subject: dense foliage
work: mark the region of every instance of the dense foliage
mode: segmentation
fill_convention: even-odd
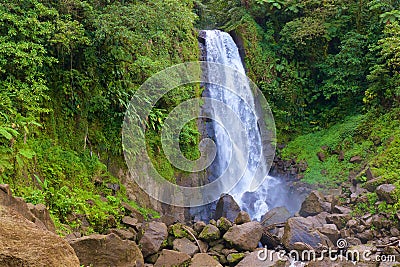
[[[48,206],[60,229],[66,232],[79,228],[84,220],[90,224],[86,231],[103,231],[116,225],[125,212],[120,203],[128,201],[124,188],[115,176],[119,169],[124,169],[121,141],[121,125],[125,110],[133,93],[148,78],[155,73],[177,63],[197,60],[199,55],[196,29],[223,29],[230,32],[240,40],[246,55],[245,59],[248,75],[261,89],[267,98],[275,115],[280,141],[291,141],[281,155],[307,161],[309,167],[304,178],[306,182],[335,186],[345,181],[349,175],[356,173],[362,181],[365,169],[348,162],[349,157],[357,155],[363,158],[362,167],[370,166],[375,175],[381,177],[382,181],[394,183],[399,187],[399,163],[400,47],[400,2],[395,0],[367,0],[363,1],[335,0],[331,1],[303,0],[196,0],[146,0],[142,1],[66,0],[0,0],[0,183],[10,183],[15,193],[34,203],[43,203]],[[169,164],[160,147],[160,131],[165,117],[180,101],[200,95],[199,86],[185,86],[176,90],[159,101],[145,123],[149,126],[146,134],[149,153],[162,175],[171,181],[183,174]],[[186,157],[194,159],[200,155],[197,149],[199,137],[196,122],[192,120],[181,132],[180,145]],[[322,146],[329,151],[344,150],[346,160],[339,162],[336,154],[331,154],[324,163],[315,158]],[[116,193],[108,187],[117,184],[122,188]],[[145,215],[151,211],[140,209]]]
[[[128,201],[124,188],[114,176],[120,168],[124,168],[120,132],[125,109],[133,93],[151,75],[169,66],[182,62],[196,60],[198,56],[197,36],[193,26],[196,16],[192,11],[192,2],[171,0],[141,1],[84,1],[76,0],[54,1],[39,0],[9,1],[0,2],[0,182],[11,184],[15,194],[25,197],[29,202],[46,204],[60,225],[69,225],[67,232],[76,228],[86,220],[89,224],[87,231],[102,231],[116,225],[125,212],[121,205],[122,201]],[[160,102],[149,117],[149,137],[156,135],[165,113],[183,99],[192,97],[198,93],[197,87],[186,87]],[[184,133],[189,137],[181,141],[188,155],[196,156],[198,134],[195,125],[188,125]],[[175,171],[159,153],[160,140],[155,137],[149,141],[149,148],[156,161],[173,176]],[[116,194],[108,187],[116,183],[121,188]],[[149,211],[142,209],[146,216]]]

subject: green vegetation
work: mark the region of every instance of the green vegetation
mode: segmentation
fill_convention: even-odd
[[[234,32],[240,39],[246,55],[245,61],[249,76],[260,88],[267,98],[275,117],[279,142],[287,144],[285,148],[277,153],[285,159],[294,159],[298,162],[306,161],[308,166],[302,181],[324,188],[350,186],[349,182],[353,179],[364,184],[367,180],[365,172],[368,166],[375,177],[379,177],[375,184],[392,183],[397,186],[397,199],[400,199],[399,157],[400,153],[399,139],[400,135],[399,99],[400,95],[400,2],[391,0],[348,1],[344,0],[327,1],[267,0],[226,1],[218,0],[206,0],[197,6],[201,27],[215,27]],[[386,210],[391,213],[399,209],[400,203],[389,205],[384,202],[375,208],[376,197],[362,204],[356,208],[361,212]],[[360,156],[361,162],[350,163],[350,159],[355,156]],[[323,159],[317,157],[318,152]]]
[[[154,212],[127,199],[126,189],[116,177],[126,170],[122,154],[121,129],[124,113],[133,94],[145,80],[157,72],[178,63],[197,60],[199,55],[196,29],[220,28],[232,32],[244,49],[246,67],[249,77],[258,85],[269,101],[276,120],[279,141],[288,145],[280,152],[283,157],[307,161],[308,167],[303,181],[326,187],[336,187],[353,178],[362,183],[366,182],[366,167],[370,168],[379,183],[394,183],[397,187],[396,199],[400,200],[400,116],[400,2],[392,0],[347,1],[287,0],[195,0],[116,1],[82,0],[0,0],[0,183],[10,183],[13,193],[33,203],[44,203],[50,210],[60,232],[65,233],[79,229],[86,233],[103,231],[119,225],[119,221],[126,213],[121,202],[128,202],[147,216],[155,216]],[[161,148],[160,133],[166,115],[181,102],[201,94],[200,85],[189,85],[178,88],[158,101],[147,120],[142,123],[147,126],[146,137],[148,150],[157,169],[169,181],[174,182],[186,174],[170,164]],[[199,157],[198,146],[200,135],[195,121],[190,121],[181,131],[179,141],[183,154],[191,160]],[[358,210],[395,212],[400,204],[372,206],[372,202]],[[362,163],[349,163],[352,156],[361,156]],[[324,162],[318,159],[317,153],[325,154]],[[344,159],[338,159],[342,150]]]
[[[64,234],[77,229],[86,233],[103,232],[108,228],[118,226],[121,217],[127,213],[120,203],[128,202],[146,216],[157,216],[154,212],[128,200],[125,187],[116,177],[120,169],[125,170],[122,153],[121,136],[121,126],[125,110],[135,90],[151,75],[174,64],[198,59],[197,37],[193,25],[196,16],[192,11],[193,5],[191,1],[92,1],[50,1],[34,0],[14,1],[0,1],[0,182],[10,184],[15,195],[20,196],[33,203],[44,203],[49,209],[60,231]],[[187,86],[159,101],[148,121],[149,151],[166,176],[173,180],[175,170],[159,152],[161,145],[157,136],[160,124],[167,113],[181,101],[199,94],[199,86]],[[181,141],[185,153],[195,158],[197,152],[198,132],[194,124],[187,124]],[[110,184],[120,189],[111,191]]]

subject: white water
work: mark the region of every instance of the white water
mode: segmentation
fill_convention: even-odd
[[[234,188],[223,188],[225,192],[233,196],[235,200],[243,210],[247,211],[253,219],[260,220],[263,215],[269,210],[268,201],[268,196],[271,190],[270,185],[280,183],[275,178],[268,176],[268,171],[266,165],[267,160],[262,155],[262,146],[261,137],[257,123],[258,119],[253,111],[255,103],[252,91],[247,80],[243,81],[243,78],[227,74],[215,74],[211,73],[208,75],[219,75],[219,78],[224,77],[225,83],[234,93],[221,86],[210,84],[206,85],[209,96],[228,105],[240,118],[242,125],[234,121],[222,127],[219,123],[215,123],[225,114],[217,114],[212,110],[219,110],[215,107],[211,107],[211,113],[214,120],[212,124],[217,151],[215,163],[212,171],[214,178],[219,177],[228,167],[232,157],[240,157],[242,151],[235,150],[236,145],[232,143],[230,138],[227,133],[231,131],[236,132],[243,131],[243,124],[247,140],[242,140],[247,143],[247,147],[249,152],[247,160],[247,167],[241,179]],[[222,64],[234,69],[245,76],[245,71],[236,45],[231,36],[227,33],[216,30],[205,31],[207,62],[212,62]],[[258,181],[265,180],[261,186],[254,191],[253,185],[255,174]],[[231,171],[233,177],[242,170]],[[252,106],[249,107],[246,103]]]

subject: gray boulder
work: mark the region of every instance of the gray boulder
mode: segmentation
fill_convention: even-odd
[[[262,225],[258,222],[250,222],[239,225],[235,225],[232,227],[224,234],[223,239],[236,248],[240,250],[246,250],[251,251],[255,249],[260,241],[263,233],[263,229]]]
[[[217,221],[220,217],[226,217],[229,221],[233,222],[241,210],[239,206],[235,201],[231,195],[227,194],[223,194],[220,198],[217,203],[216,209],[214,217]]]
[[[168,235],[168,231],[167,227],[164,223],[153,221],[152,222],[146,223],[143,226],[141,230],[142,234],[139,238],[139,244],[141,248],[144,257],[146,257],[157,252],[160,248],[163,242],[167,237]]]
[[[128,240],[123,240],[114,234],[104,235],[95,234],[93,235],[87,236],[70,241],[70,243],[79,259],[81,265],[88,266],[105,267],[112,266],[129,267],[134,266],[139,267],[144,265],[144,262],[142,254],[135,242]]]
[[[385,201],[389,204],[393,204],[396,203],[396,200],[394,196],[394,193],[396,189],[396,186],[392,184],[382,184],[376,188],[376,192],[380,200]]]

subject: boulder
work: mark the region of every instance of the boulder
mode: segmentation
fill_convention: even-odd
[[[28,205],[22,198],[17,197],[13,197],[10,189],[8,184],[0,184],[0,206],[9,207],[24,217],[28,220],[36,224],[39,228],[50,231],[54,232],[54,224],[47,222],[51,228],[47,228],[45,223],[43,222],[31,212],[30,207],[35,210],[35,206],[31,204]],[[42,214],[41,216],[48,218],[51,221],[48,211],[41,211],[48,214]],[[37,206],[41,209],[42,207],[41,205]],[[39,213],[39,209],[37,212]]]
[[[300,209],[299,214],[304,217],[316,215],[324,211],[329,211],[327,210],[330,205],[326,202],[325,201],[324,197],[321,192],[316,191],[312,191],[306,198],[303,202]]]
[[[198,221],[194,223],[193,228],[197,233],[199,233],[203,230],[206,225],[207,224],[203,221]]]
[[[376,188],[382,183],[382,179],[379,177],[366,181],[368,182],[366,182],[364,183],[363,187],[370,192],[375,192]]]
[[[235,217],[234,223],[238,225],[241,224],[249,222],[251,222],[251,220],[250,216],[247,212],[243,211],[240,211],[236,218]]]
[[[176,223],[168,227],[168,231],[170,234],[172,236],[176,238],[181,238],[185,237],[192,241],[194,241],[193,236],[191,235],[197,236],[197,234],[191,227],[184,225],[180,223]]]
[[[127,226],[134,227],[138,227],[139,224],[137,219],[129,216],[124,216],[122,219],[122,223],[126,225]]]
[[[321,233],[326,236],[330,239],[332,243],[336,244],[337,240],[339,239],[340,233],[335,224],[325,224],[321,227],[320,227],[315,228]]]
[[[57,235],[47,230],[41,228],[11,208],[0,205],[0,266],[64,266],[79,267],[79,261],[72,248],[67,242]]]
[[[216,260],[211,256],[205,253],[200,253],[195,255],[194,256],[190,265],[192,267],[222,267],[222,265]]]
[[[106,232],[109,234],[109,233],[113,233],[120,237],[121,239],[126,240],[135,240],[136,236],[136,234],[135,232],[123,229],[110,229]]]
[[[255,249],[258,245],[263,233],[263,229],[262,225],[258,222],[254,221],[255,222],[250,222],[239,225],[235,225],[232,227],[224,234],[223,239],[236,248],[240,250],[246,250],[251,251]]]
[[[220,238],[220,230],[215,226],[211,224],[207,224],[199,235],[199,238],[208,241],[212,241],[216,240]]]
[[[288,260],[285,256],[281,257],[280,254],[278,257],[278,252],[261,249],[257,249],[257,250],[252,252],[248,255],[243,258],[236,266],[237,267],[251,267],[255,266],[260,267],[282,267],[287,266]]]
[[[70,241],[70,243],[79,259],[81,265],[88,266],[93,265],[97,267],[119,266],[124,267],[136,266],[139,267],[144,265],[144,262],[142,254],[139,248],[135,242],[128,240],[123,240],[114,234],[105,235],[93,234],[94,235],[86,236]]]
[[[163,242],[168,236],[168,231],[167,227],[163,222],[152,221],[144,224],[141,230],[142,234],[139,238],[139,244],[141,248],[144,257],[146,257],[157,252],[160,248]]]
[[[376,188],[376,192],[380,200],[385,201],[389,204],[393,204],[396,203],[396,200],[394,196],[394,193],[396,189],[396,186],[392,184],[382,184]]]
[[[163,249],[155,264],[154,263],[154,267],[167,267],[186,266],[190,261],[191,257],[188,255],[184,253],[172,250]]]
[[[218,219],[217,223],[217,227],[219,228],[222,233],[224,233],[229,230],[230,226],[231,228],[233,224],[227,219],[223,217],[219,218],[221,219]]]
[[[268,226],[274,224],[276,224],[285,223],[291,216],[289,212],[286,207],[277,207],[270,210],[262,216],[261,220],[261,224],[264,226]]]
[[[190,241],[190,240],[186,238],[182,238],[180,239],[175,239],[173,242],[173,248],[174,250],[188,254],[189,256],[193,256],[194,254],[199,252],[199,250],[198,246]]]
[[[231,195],[227,194],[223,194],[220,198],[217,203],[216,209],[214,217],[217,221],[220,217],[224,217],[228,219],[229,221],[233,222],[241,210],[239,206],[235,201]]]
[[[329,247],[333,245],[329,238],[314,229],[312,222],[306,218],[300,217],[293,217],[288,220],[285,226],[284,230],[284,234],[282,240],[283,245],[289,250],[296,249],[296,243],[300,242],[308,245],[314,249],[316,249],[322,245],[328,246]]]

